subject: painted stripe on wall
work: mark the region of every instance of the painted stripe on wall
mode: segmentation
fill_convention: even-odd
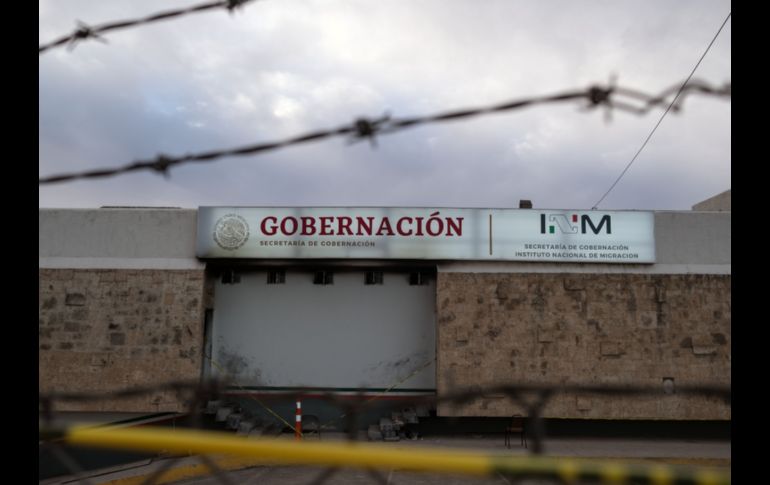
[[[458,262],[454,263],[438,264],[438,272],[449,273],[559,273],[582,274],[731,274],[731,264],[664,264],[642,265],[600,264],[574,264],[530,263],[475,262],[471,263]]]
[[[102,258],[80,257],[39,257],[39,268],[54,269],[138,269],[175,270],[204,269],[206,264],[192,258]]]

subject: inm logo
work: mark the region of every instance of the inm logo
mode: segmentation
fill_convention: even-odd
[[[603,215],[596,225],[589,215],[578,216],[577,214],[568,215],[564,214],[540,214],[541,226],[541,234],[555,234],[557,226],[561,233],[566,234],[586,234],[589,228],[595,234],[599,234],[604,227],[606,234],[611,234],[611,215]]]

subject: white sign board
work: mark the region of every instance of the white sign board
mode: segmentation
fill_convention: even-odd
[[[486,260],[603,263],[655,263],[654,216],[652,212],[543,210],[521,209],[344,208],[262,208],[202,207],[198,209],[197,256],[201,258],[282,259],[408,259],[431,260]]]

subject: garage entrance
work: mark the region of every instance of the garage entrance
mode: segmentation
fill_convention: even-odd
[[[435,270],[421,271],[367,270],[346,268],[290,269],[228,270],[220,271],[215,288],[215,305],[210,320],[209,344],[212,357],[211,374],[221,377],[227,373],[232,384],[243,390],[278,391],[301,388],[329,392],[358,392],[381,393],[393,387],[394,392],[435,392],[435,293]]]

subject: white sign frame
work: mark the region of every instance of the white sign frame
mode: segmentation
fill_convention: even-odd
[[[196,252],[198,258],[277,259],[366,259],[512,261],[590,263],[655,263],[654,213],[645,211],[597,211],[502,209],[329,207],[300,208],[271,207],[199,207]]]

